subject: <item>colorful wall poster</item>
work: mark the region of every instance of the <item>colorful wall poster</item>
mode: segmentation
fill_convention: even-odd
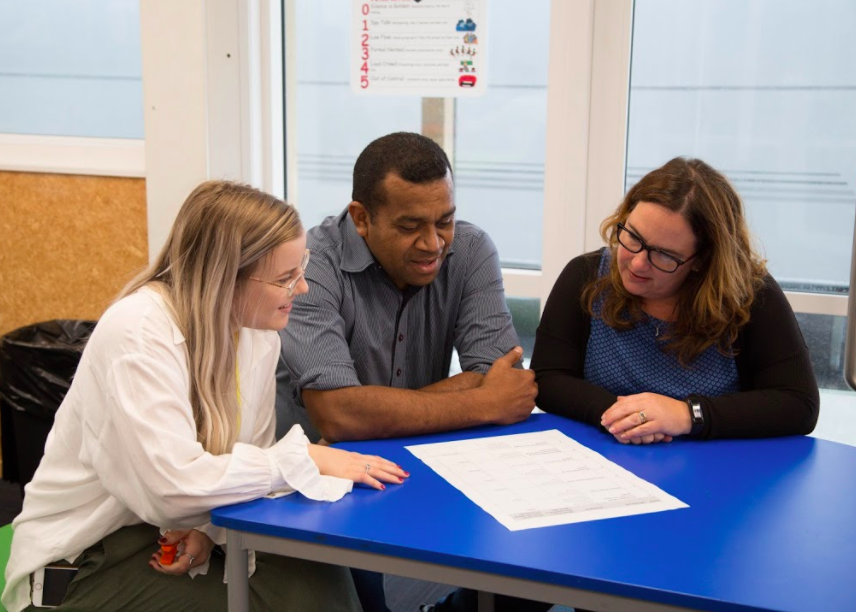
[[[361,95],[387,94],[426,97],[451,97],[481,95],[486,90],[487,56],[486,0],[353,0],[350,83],[353,91]]]

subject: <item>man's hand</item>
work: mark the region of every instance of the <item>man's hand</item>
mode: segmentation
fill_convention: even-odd
[[[530,370],[513,368],[523,356],[523,349],[518,346],[505,355],[497,359],[486,374],[479,390],[485,392],[495,417],[490,421],[497,424],[512,424],[526,419],[534,408],[538,389],[535,380],[535,373]]]
[[[618,397],[617,401],[602,415],[601,424],[620,442],[625,443],[630,442],[635,444],[668,441],[673,437],[691,432],[692,423],[686,403],[669,397],[653,393],[641,393],[632,395]],[[663,434],[664,438],[656,439],[655,434]]]

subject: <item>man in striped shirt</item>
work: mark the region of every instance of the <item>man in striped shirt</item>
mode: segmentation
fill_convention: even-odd
[[[311,254],[305,274],[311,291],[294,302],[289,324],[282,332],[283,358],[277,377],[277,407],[282,429],[298,421],[310,432],[313,425],[327,441],[355,440],[432,433],[491,423],[511,424],[529,417],[538,391],[531,371],[517,367],[522,353],[506,304],[497,250],[487,234],[472,224],[456,220],[451,166],[442,148],[428,138],[414,133],[394,133],[373,141],[359,156],[354,167],[352,201],[345,211],[309,231],[307,241]],[[354,573],[364,610],[385,609],[385,604],[367,602],[360,574]],[[458,351],[462,372],[449,378],[453,347]]]
[[[431,140],[418,134],[394,133],[374,141],[361,153],[354,167],[353,200],[345,211],[309,231],[307,242],[311,255],[305,274],[311,290],[296,300],[283,336],[283,362],[278,375],[278,402],[291,420],[306,423],[306,416],[326,440],[334,441],[390,437],[450,430],[488,423],[515,423],[530,415],[537,391],[532,372],[513,368],[522,354],[506,303],[496,248],[486,233],[469,223],[456,221],[451,167],[443,150]],[[453,346],[458,351],[462,372],[448,378]]]

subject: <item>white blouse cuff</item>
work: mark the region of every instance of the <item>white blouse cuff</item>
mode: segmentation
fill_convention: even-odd
[[[296,490],[308,498],[317,501],[337,501],[353,489],[353,481],[331,476],[321,475],[317,466],[308,454],[309,441],[300,425],[295,424],[286,435],[273,446],[271,455],[277,472],[273,476],[274,489],[289,488]]]

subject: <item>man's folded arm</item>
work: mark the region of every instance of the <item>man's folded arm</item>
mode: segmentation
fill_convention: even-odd
[[[412,390],[375,386],[356,386],[327,390],[303,389],[301,395],[311,419],[325,440],[332,442],[423,434],[464,428],[494,422],[497,417],[496,400],[489,391],[485,392],[478,387],[442,392],[437,388],[446,383],[450,388],[463,381],[454,381],[454,377],[428,387],[424,390]]]
[[[477,387],[462,390],[436,391],[441,382],[431,386],[433,390],[409,390],[377,386],[347,386],[329,390],[302,389],[302,399],[311,419],[326,440],[331,441],[379,438],[432,433],[492,423],[503,424],[515,423],[528,417],[535,404],[537,389],[532,371],[515,369],[515,365],[521,358],[522,348],[516,348],[497,359]],[[477,374],[464,373],[445,385],[464,384],[474,381]]]
[[[463,391],[479,387],[482,383],[484,379],[484,375],[476,372],[463,372],[453,376],[442,380],[422,388],[420,391],[438,393],[443,393],[457,391]]]

